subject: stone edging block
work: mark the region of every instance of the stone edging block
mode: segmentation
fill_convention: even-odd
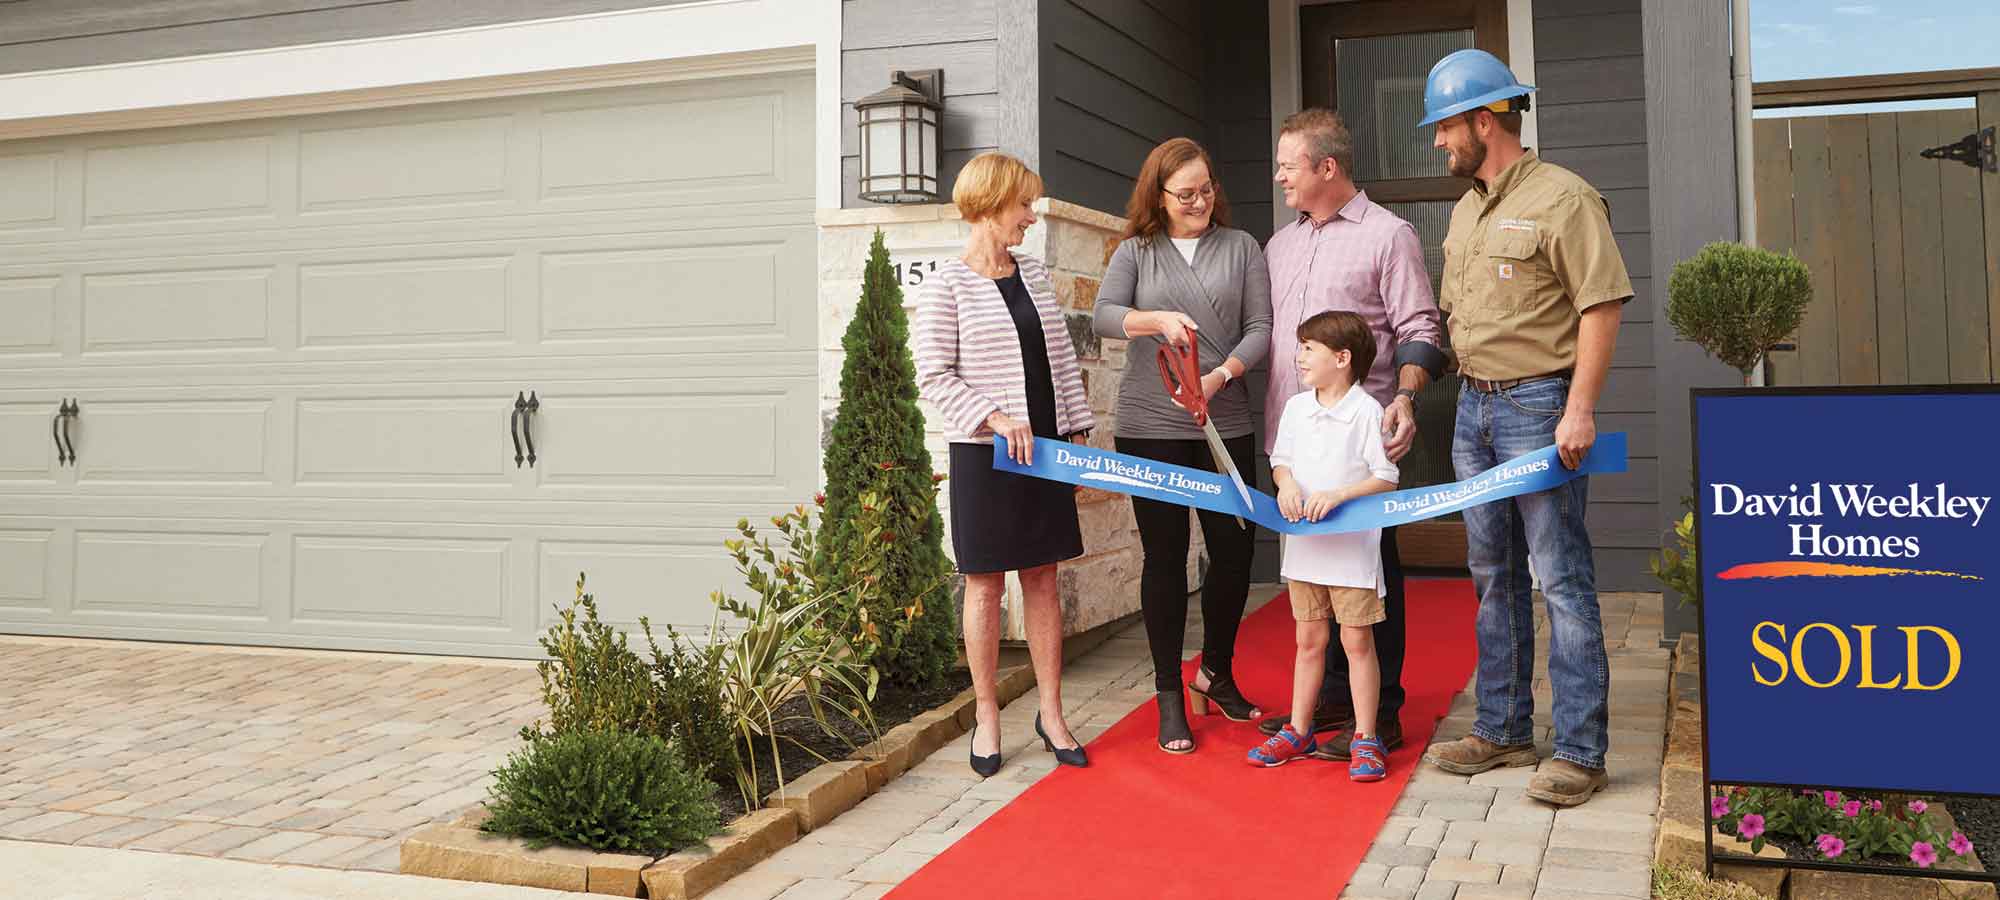
[[[642,873],[648,896],[657,900],[690,900],[712,889],[797,840],[800,833],[797,810],[789,808],[766,808],[748,813],[728,825],[723,832],[694,847],[687,848],[663,858]]]
[[[580,892],[587,890],[590,863],[598,854],[591,850],[563,847],[529,848],[525,841],[452,825],[437,825],[421,830],[403,842],[400,849],[400,871],[407,874]]]
[[[803,834],[819,827],[858,803],[870,793],[866,770],[869,763],[859,760],[841,760],[824,763],[784,785],[764,799],[767,808],[790,808],[799,813],[799,829]]]

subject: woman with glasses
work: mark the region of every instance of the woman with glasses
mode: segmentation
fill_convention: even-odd
[[[1269,277],[1264,255],[1254,236],[1228,226],[1228,207],[1208,153],[1193,140],[1175,137],[1153,149],[1143,165],[1127,207],[1127,229],[1108,266],[1095,304],[1094,329],[1100,336],[1132,339],[1115,406],[1117,451],[1212,472],[1218,469],[1200,428],[1188,412],[1169,399],[1154,360],[1161,341],[1196,345],[1212,420],[1240,473],[1255,473],[1252,408],[1244,376],[1268,355],[1272,317]],[[1190,541],[1189,508],[1135,497],[1132,501],[1144,558],[1140,589],[1143,616],[1154,663],[1160,715],[1158,746],[1168,753],[1190,753],[1195,746],[1185,713],[1181,657],[1188,602],[1186,567]],[[1197,715],[1212,704],[1233,721],[1253,721],[1261,712],[1237,688],[1232,672],[1234,644],[1247,599],[1254,533],[1230,515],[1205,511],[1197,513],[1211,564],[1202,590],[1203,662],[1190,685]]]

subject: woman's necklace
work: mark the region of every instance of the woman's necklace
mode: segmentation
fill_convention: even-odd
[[[994,279],[1000,279],[1012,274],[1015,268],[1010,255],[1005,262],[986,258],[976,258],[969,254],[961,257],[962,262],[978,274],[984,277]]]

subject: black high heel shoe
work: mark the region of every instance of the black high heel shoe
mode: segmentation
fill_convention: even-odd
[[[1088,765],[1087,754],[1081,745],[1070,748],[1062,748],[1055,746],[1050,738],[1043,728],[1039,711],[1034,722],[1036,734],[1044,741],[1045,749],[1053,754],[1060,764],[1078,767],[1084,767]]]
[[[1185,715],[1183,694],[1179,691],[1162,691],[1156,697],[1160,716],[1158,746],[1162,751],[1172,754],[1188,754],[1194,751],[1193,738]],[[1173,748],[1168,745],[1175,741],[1186,741],[1189,745],[1184,748]]]
[[[992,777],[1001,769],[1003,760],[1000,752],[985,757],[977,754],[976,749],[970,749],[970,766],[974,772],[984,778]],[[972,737],[976,743],[977,727],[976,723],[972,732]]]
[[[1191,703],[1197,715],[1205,715],[1210,702],[1216,705],[1227,719],[1239,722],[1250,721],[1259,715],[1259,708],[1242,695],[1231,676],[1215,674],[1204,665],[1199,672],[1210,680],[1210,686],[1205,690],[1198,688],[1191,682],[1186,687],[1192,696]]]

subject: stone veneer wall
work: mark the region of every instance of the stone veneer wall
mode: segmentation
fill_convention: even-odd
[[[839,379],[844,357],[841,341],[860,293],[862,275],[873,233],[881,228],[892,263],[900,267],[906,309],[912,309],[921,289],[912,268],[929,278],[932,266],[959,255],[971,228],[948,203],[908,206],[826,210],[819,212],[819,372],[823,447],[839,403]],[[1098,340],[1089,325],[1098,284],[1124,223],[1121,218],[1046,197],[1035,205],[1039,220],[1017,251],[1040,258],[1048,268],[1080,358],[1087,394],[1098,424],[1087,443],[1110,449],[1114,430],[1112,408],[1125,358],[1125,340]],[[1141,556],[1128,496],[1086,488],[1077,496],[1086,555],[1059,565],[1065,636],[1077,634],[1137,612]],[[1002,636],[1015,641],[1026,639],[1018,581],[1009,575]],[[947,468],[948,453],[941,428],[927,427],[929,449],[940,472]],[[1190,552],[1190,586],[1197,584],[1202,549],[1197,528]],[[940,492],[939,504],[946,521],[949,554],[949,492]]]

